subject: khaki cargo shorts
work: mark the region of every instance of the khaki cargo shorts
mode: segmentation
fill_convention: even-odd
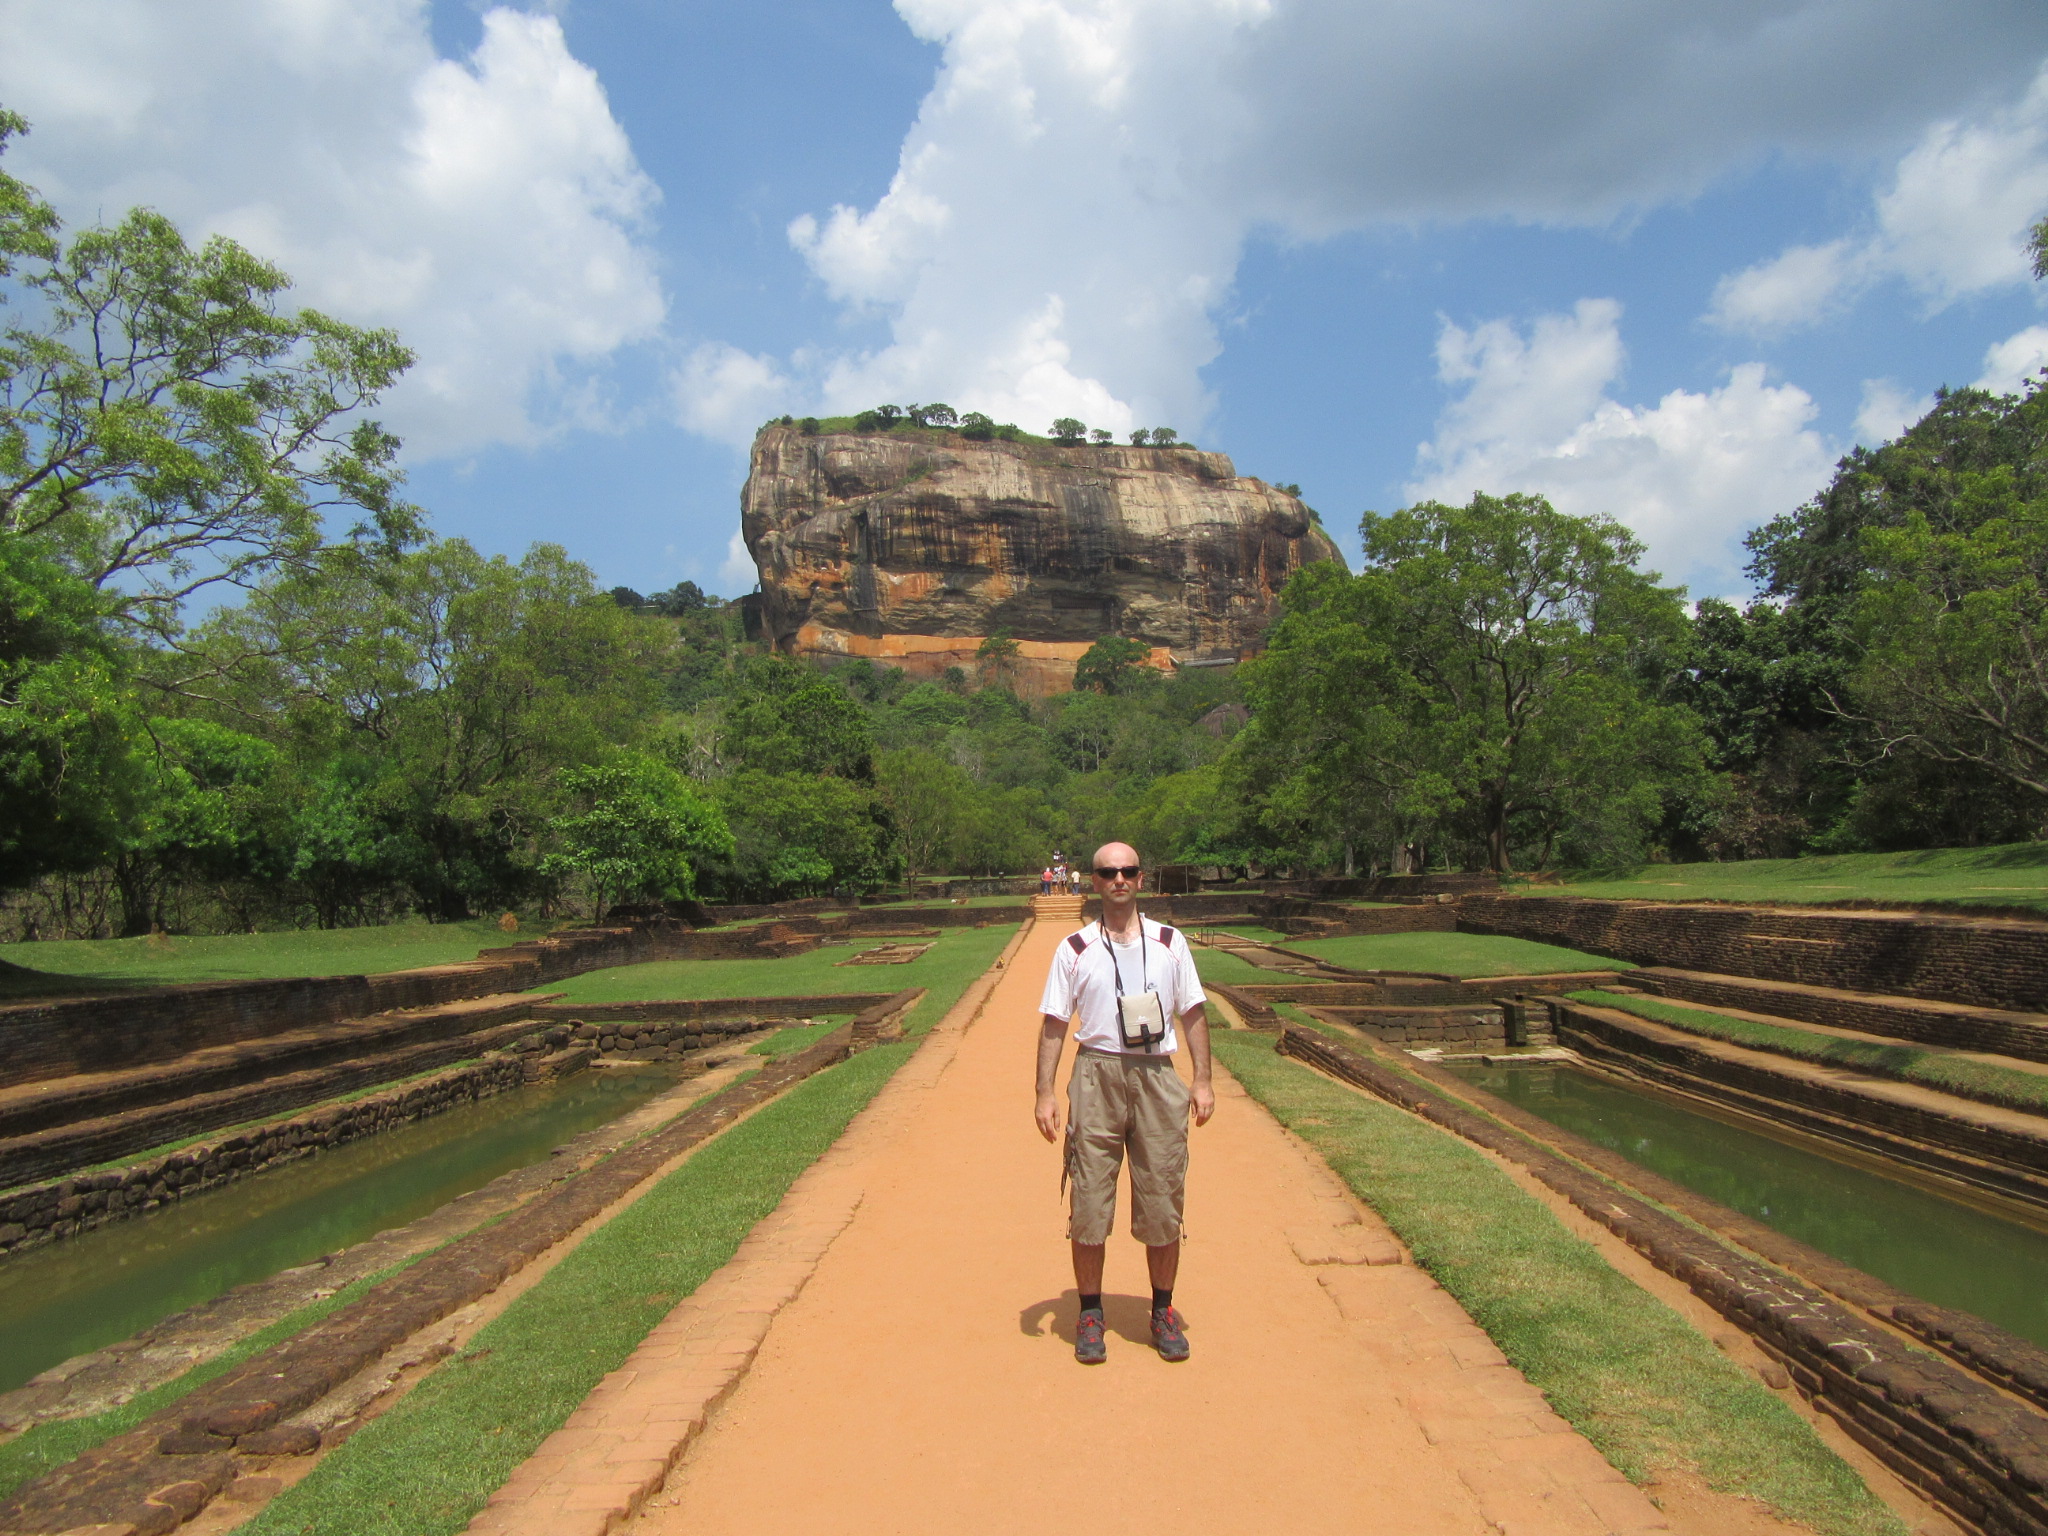
[[[1069,1085],[1069,1121],[1066,1134],[1064,1178],[1072,1184],[1069,1238],[1089,1245],[1105,1243],[1113,1226],[1119,1169],[1128,1147],[1132,1195],[1131,1236],[1150,1247],[1174,1242],[1181,1236],[1191,1094],[1168,1056],[1115,1055],[1084,1049],[1078,1054]]]

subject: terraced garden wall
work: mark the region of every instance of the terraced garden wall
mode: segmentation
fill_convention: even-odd
[[[1896,912],[1833,912],[1707,903],[1666,903],[1474,894],[1456,904],[1457,931],[1530,939],[1647,965],[2008,1009],[2048,1010],[2048,923]]]

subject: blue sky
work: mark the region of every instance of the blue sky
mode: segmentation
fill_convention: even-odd
[[[938,398],[1041,430],[1058,413],[1117,429],[1166,423],[1266,479],[1296,481],[1351,551],[1359,512],[1475,490],[1541,490],[1570,511],[1611,513],[1638,531],[1657,566],[1698,593],[1741,594],[1742,532],[1812,494],[1848,446],[1896,431],[1940,384],[2013,386],[2048,360],[2048,318],[2020,251],[2026,226],[2048,209],[2048,8],[2015,0],[1729,0],[1710,11],[1660,0],[1436,0],[917,0],[746,5],[579,0],[524,9],[447,0],[0,0],[0,97],[35,125],[10,162],[76,222],[146,201],[198,232],[228,232],[292,270],[306,302],[405,334],[421,362],[383,411],[407,440],[412,489],[441,530],[508,554],[552,538],[613,582],[652,590],[686,577],[731,595],[751,584],[734,544],[746,438],[766,416]]]

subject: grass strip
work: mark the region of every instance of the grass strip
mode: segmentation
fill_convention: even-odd
[[[2048,1076],[1915,1047],[1839,1038],[1638,996],[1621,995],[1594,989],[1567,994],[1572,1000],[1623,1011],[1689,1032],[1814,1063],[1844,1067],[2031,1113],[2048,1113]]]
[[[442,924],[410,923],[327,930],[294,930],[253,934],[160,938],[143,937],[94,940],[48,940],[0,944],[0,959],[44,973],[102,985],[148,986],[201,981],[273,979],[340,974],[369,974],[474,960],[481,949],[500,947],[537,938],[561,925],[553,921],[523,923],[518,932],[504,933],[491,918]]]
[[[247,1536],[419,1536],[461,1531],[495,1488],[563,1422],[604,1375],[617,1368],[659,1320],[729,1259],[749,1230],[774,1208],[795,1178],[831,1145],[913,1049],[899,1043],[874,1048],[813,1077],[698,1150],[685,1164],[579,1246],[476,1336],[468,1350],[367,1426],[240,1530]]]
[[[1718,1492],[1752,1498],[1826,1536],[1901,1536],[1903,1526],[1801,1418],[1672,1311],[1619,1272],[1486,1157],[1450,1134],[1277,1055],[1272,1037],[1230,1030],[1211,1037],[1226,1067],[1287,1127],[1307,1140],[1356,1193],[1380,1213],[1413,1253],[1562,1416],[1628,1478],[1642,1484],[1663,1471],[1693,1472]]]
[[[2048,908],[2048,841],[1974,848],[1917,850],[1908,852],[1811,855],[1789,859],[1660,864],[1571,872],[1562,887],[1535,892],[1660,901],[1700,900],[1827,903],[1856,902]]]
[[[175,1378],[101,1413],[38,1423],[0,1446],[0,1497],[10,1496],[17,1488],[111,1438],[124,1433],[263,1350],[291,1338],[427,1255],[423,1252],[349,1283],[329,1296],[298,1309]]]
[[[778,1057],[808,1048],[850,1018],[851,1015],[820,1015],[812,1024],[787,1027],[749,1048],[750,1053],[772,1057]]]
[[[937,1021],[972,980],[983,973],[1015,933],[1018,920],[1000,915],[986,928],[944,929],[922,956],[904,965],[881,967],[839,967],[852,951],[845,946],[828,946],[804,954],[780,958],[655,961],[591,971],[535,990],[561,994],[565,1003],[587,1004],[729,997],[789,997],[863,991],[890,991],[924,986],[929,994],[908,1016],[907,1029],[915,1035]]]

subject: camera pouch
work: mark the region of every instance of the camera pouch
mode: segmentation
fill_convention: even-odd
[[[1159,996],[1150,990],[1131,994],[1119,995],[1117,999],[1119,1028],[1122,1044],[1126,1050],[1150,1050],[1163,1041],[1166,1031],[1165,1013]]]

